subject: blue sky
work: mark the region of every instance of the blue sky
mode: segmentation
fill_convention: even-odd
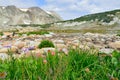
[[[109,10],[120,9],[120,0],[0,0],[0,6],[14,5],[20,8],[26,8],[30,7],[37,6],[45,10],[51,10],[55,11],[64,19],[71,19],[79,17],[83,15],[95,13],[107,11]]]

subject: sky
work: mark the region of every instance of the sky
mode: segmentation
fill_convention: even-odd
[[[116,9],[120,9],[120,0],[0,0],[0,6],[3,6],[14,5],[20,8],[27,8],[35,6],[35,7],[39,7],[45,10],[50,10],[51,12],[51,10],[56,12],[65,20],[72,19],[85,15],[95,13],[107,11]]]

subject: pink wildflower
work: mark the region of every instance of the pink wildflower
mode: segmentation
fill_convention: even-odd
[[[51,55],[54,56],[56,54],[53,50],[53,52],[51,52]]]
[[[43,60],[43,63],[46,64],[47,64],[47,60]]]

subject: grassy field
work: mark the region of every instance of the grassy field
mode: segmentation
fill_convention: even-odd
[[[105,56],[98,54],[93,54],[93,52],[91,51],[85,51],[77,49],[76,50],[72,49],[71,48],[68,55],[66,55],[63,53],[53,52],[49,52],[47,56],[46,54],[46,57],[43,57],[39,55],[36,56],[38,57],[33,56],[25,58],[25,57],[18,59],[11,58],[10,60],[2,61],[0,61],[0,80],[119,80],[120,78],[120,53],[115,51],[115,52],[112,53],[111,56]]]

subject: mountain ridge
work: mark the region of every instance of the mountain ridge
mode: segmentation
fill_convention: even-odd
[[[74,29],[78,30],[85,29],[101,29],[99,28],[106,29],[104,28],[113,29],[119,29],[120,31],[120,9],[115,10],[109,11],[98,13],[90,14],[83,16],[73,19],[63,21],[59,21],[52,24],[50,25],[53,26],[57,29]]]
[[[42,9],[38,7],[31,7],[27,9],[23,9],[17,8],[18,7],[11,5],[13,6],[9,6],[3,7],[5,6],[0,6],[0,25],[10,25],[25,24],[45,24],[54,22],[62,20],[62,19],[56,12],[56,15],[53,14],[55,13],[50,12],[48,12],[52,14],[49,14],[45,11]]]

